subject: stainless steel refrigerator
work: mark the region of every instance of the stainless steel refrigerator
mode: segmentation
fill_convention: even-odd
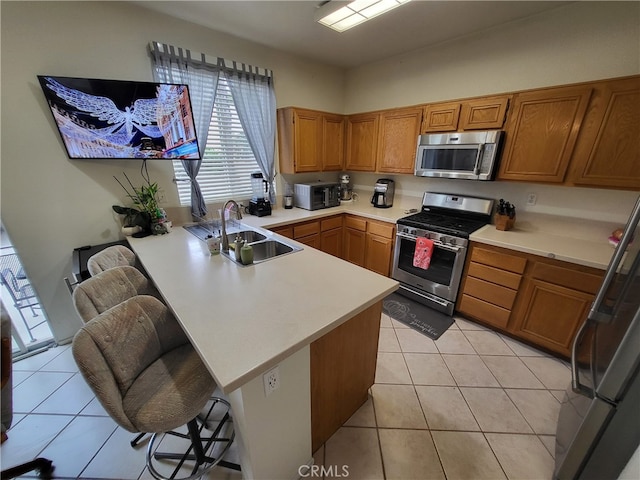
[[[588,316],[575,338],[572,353],[572,383],[567,390],[559,415],[556,437],[556,452],[554,478],[562,480],[573,479],[617,479],[640,444],[640,226],[640,198],[638,198],[620,241],[616,248]]]

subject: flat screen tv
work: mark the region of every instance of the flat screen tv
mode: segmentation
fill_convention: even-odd
[[[199,159],[200,155],[189,94],[188,85],[131,81],[109,80],[48,76],[37,76],[68,154],[73,159]]]

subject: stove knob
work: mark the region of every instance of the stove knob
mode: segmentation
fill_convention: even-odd
[[[455,237],[451,237],[449,240],[449,244],[452,246],[455,246],[457,242],[457,239]]]

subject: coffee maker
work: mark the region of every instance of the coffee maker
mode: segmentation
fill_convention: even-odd
[[[255,172],[251,174],[252,198],[249,203],[249,214],[261,217],[271,215],[272,211],[270,202],[268,198],[264,198],[267,193],[268,195],[268,183],[265,181],[261,172]]]
[[[389,179],[378,179],[374,187],[374,192],[371,201],[372,205],[377,208],[388,208],[392,207],[395,188],[395,184],[393,180]]]

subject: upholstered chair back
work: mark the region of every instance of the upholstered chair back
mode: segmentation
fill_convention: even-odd
[[[136,262],[136,258],[135,253],[128,248],[122,245],[117,245],[108,247],[90,257],[87,261],[87,268],[91,276],[97,275],[99,273],[108,269],[120,266],[134,266]]]

